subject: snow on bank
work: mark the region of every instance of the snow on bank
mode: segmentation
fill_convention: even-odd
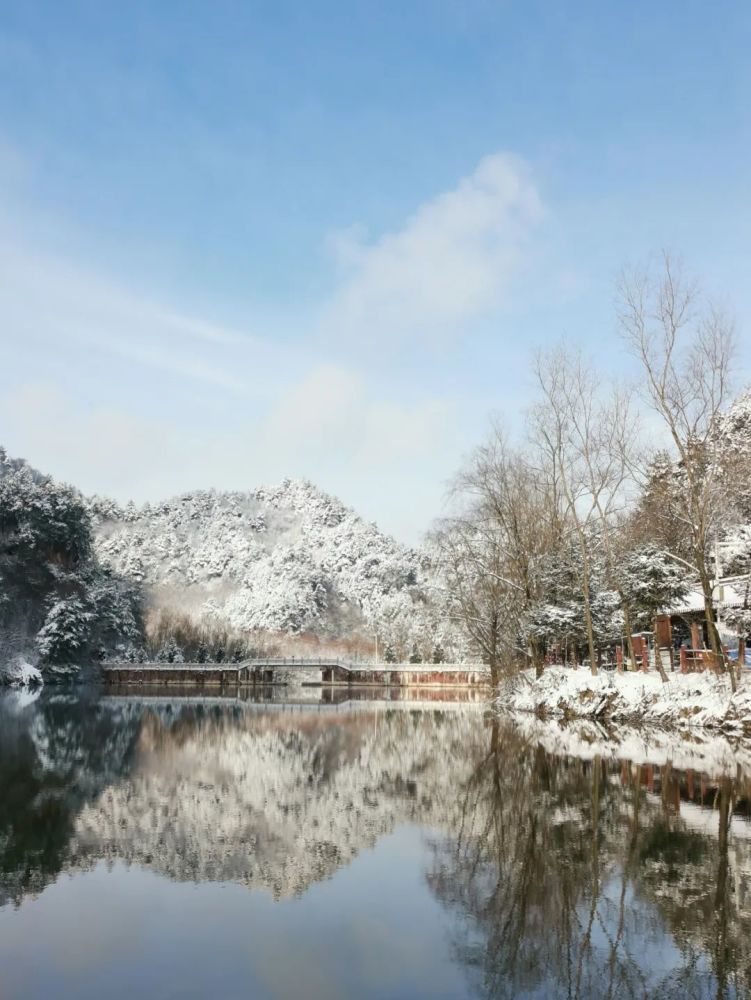
[[[0,685],[5,684],[15,688],[30,689],[41,687],[43,683],[43,678],[40,670],[23,658],[19,656],[0,669]]]
[[[670,766],[680,771],[692,770],[709,777],[736,776],[738,767],[746,774],[751,774],[751,742],[708,730],[644,727],[622,725],[609,729],[592,720],[576,720],[570,723],[559,720],[543,721],[529,714],[513,716],[514,726],[530,744],[541,745],[549,754],[591,760],[598,756],[603,760],[623,761],[637,765]]]
[[[594,678],[588,670],[549,666],[538,680],[532,671],[525,671],[505,683],[495,704],[502,710],[531,713],[543,718],[590,719],[598,721],[687,728],[705,728],[730,732],[751,732],[751,679],[744,677],[736,694],[732,695],[729,678],[708,672],[700,674],[671,674],[668,683],[663,683],[658,674],[602,672]]]

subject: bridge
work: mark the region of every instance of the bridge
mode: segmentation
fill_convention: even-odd
[[[102,678],[107,685],[143,685],[148,684],[235,687],[275,684],[296,685],[336,685],[421,686],[476,685],[488,681],[488,670],[485,665],[476,663],[433,664],[417,663],[375,663],[336,657],[304,658],[252,658],[238,663],[110,663],[102,665]]]

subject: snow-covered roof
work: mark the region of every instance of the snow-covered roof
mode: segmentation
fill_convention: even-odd
[[[745,596],[738,586],[731,581],[723,580],[714,589],[715,607],[719,609],[744,606]],[[704,612],[704,599],[702,589],[698,586],[693,586],[684,599],[669,608],[667,613],[674,615],[700,613]]]

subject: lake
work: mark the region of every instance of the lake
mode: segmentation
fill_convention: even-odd
[[[741,764],[712,774],[597,754],[583,742],[581,753],[557,754],[527,726],[491,717],[482,703],[384,701],[374,693],[326,705],[277,689],[262,701],[128,696],[46,691],[36,699],[11,693],[0,696],[0,998],[116,1000],[120,998],[404,998],[711,998],[751,996],[751,785]]]

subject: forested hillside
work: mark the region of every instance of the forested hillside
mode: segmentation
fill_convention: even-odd
[[[77,491],[35,471],[22,460],[11,460],[0,447],[0,679],[34,676],[32,665],[38,663],[44,676],[53,677],[77,672],[79,664],[140,643],[142,634],[139,589],[97,562],[93,551],[91,519],[87,502]]]
[[[100,497],[92,501],[97,558],[114,571],[142,584],[150,606],[188,615],[205,624],[224,622],[237,632],[271,635],[314,635],[326,641],[357,637],[373,645],[377,633],[382,651],[404,659],[417,647],[417,655],[426,659],[452,645],[452,630],[437,611],[429,561],[425,554],[401,545],[338,501],[306,481],[284,480],[278,487],[227,493],[196,491],[159,504],[121,507]]]

